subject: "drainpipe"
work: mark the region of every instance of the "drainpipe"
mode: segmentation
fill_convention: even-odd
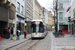
[[[9,27],[9,7],[8,10],[8,20],[7,27]]]

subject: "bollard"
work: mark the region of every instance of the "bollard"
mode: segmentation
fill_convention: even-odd
[[[14,36],[14,42],[16,39],[15,34]]]

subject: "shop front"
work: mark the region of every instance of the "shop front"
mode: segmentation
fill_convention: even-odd
[[[0,33],[1,37],[5,38],[4,37],[5,35],[5,31],[4,31],[7,26],[7,22],[1,21],[0,22]]]
[[[59,30],[63,31],[61,32],[64,33],[68,33],[68,25],[59,25]]]
[[[0,34],[3,38],[5,34],[3,30],[4,29],[8,27],[8,8],[5,7],[0,5]]]
[[[17,30],[18,28],[21,32],[21,34],[23,34],[24,28],[24,23],[18,22],[17,23]]]
[[[16,29],[19,29],[21,32],[21,34],[25,34],[23,32],[25,28],[25,24],[24,26],[25,22],[24,18],[19,15],[17,15],[16,22]]]

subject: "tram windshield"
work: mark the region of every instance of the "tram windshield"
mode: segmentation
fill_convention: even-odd
[[[41,24],[36,23],[38,24],[32,24],[31,27],[32,33],[39,32],[40,33],[44,32],[44,28],[43,24],[39,23]]]

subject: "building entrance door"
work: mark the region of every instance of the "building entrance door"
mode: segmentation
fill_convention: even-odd
[[[5,33],[3,32],[3,28],[4,30],[7,26],[7,22],[0,21],[0,34],[3,38]]]

